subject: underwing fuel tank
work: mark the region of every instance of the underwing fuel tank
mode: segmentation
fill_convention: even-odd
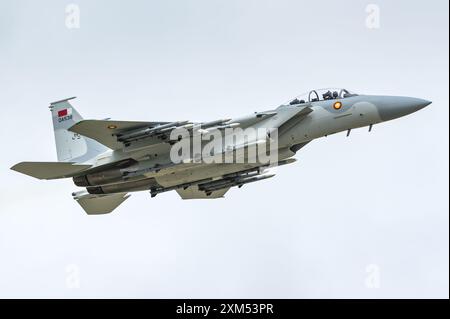
[[[148,178],[136,181],[131,181],[118,183],[99,186],[91,186],[86,188],[89,194],[106,194],[126,192],[143,191],[147,190],[158,185],[154,178]]]
[[[142,172],[150,167],[155,166],[155,164],[149,161],[136,162],[132,161],[126,161],[117,167],[106,169],[102,171],[73,177],[73,181],[75,185],[80,187],[99,186],[103,185],[119,183],[134,180],[134,181],[139,180],[146,178],[137,172]]]

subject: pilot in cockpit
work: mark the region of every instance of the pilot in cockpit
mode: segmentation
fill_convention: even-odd
[[[306,101],[302,99],[300,100],[297,98],[296,98],[288,104],[291,104],[289,105],[304,104],[305,102]]]
[[[339,95],[337,91],[330,92],[332,91],[328,90],[327,92],[322,95],[324,100],[326,100],[337,99]]]

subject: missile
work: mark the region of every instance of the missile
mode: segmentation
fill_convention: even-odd
[[[234,146],[230,145],[232,147],[226,150],[228,151],[234,151],[247,148],[254,146],[258,146],[263,145],[266,143],[266,140],[257,140],[252,142],[236,145]]]
[[[151,196],[152,198],[156,196],[158,194],[174,190],[182,188],[185,189],[191,186],[197,185],[197,184],[205,182],[210,181],[213,179],[211,178],[206,178],[208,179],[204,179],[196,181],[180,184],[168,187],[155,187],[150,189]]]
[[[155,133],[158,134],[158,133],[162,133],[174,130],[174,129],[178,129],[182,128],[189,129],[189,126],[193,125],[193,124],[186,121],[187,124],[174,125],[157,130],[156,131]]]
[[[235,183],[254,176],[258,175],[260,173],[257,171],[252,171],[242,174],[228,175],[222,179],[213,181],[206,183],[199,184],[199,189],[202,190],[209,190],[210,188],[214,188],[218,187],[223,188],[223,185],[226,185],[231,183]]]
[[[152,188],[150,189],[150,193],[152,198],[156,196],[158,194],[170,191],[175,190],[179,188],[183,187],[185,186],[172,186],[170,187],[163,187],[157,188],[159,187]]]
[[[153,128],[149,127],[145,127],[147,128],[142,128],[130,131],[126,133],[117,135],[119,141],[123,141],[127,140],[136,136],[148,134],[151,130]]]
[[[231,187],[235,186],[239,186],[240,187],[244,185],[245,184],[251,183],[263,180],[274,177],[276,175],[274,174],[270,174],[268,175],[264,175],[247,178],[242,180],[238,180],[234,182],[230,185]]]
[[[246,174],[252,173],[255,172],[260,173],[261,169],[262,171],[263,166],[259,167],[256,167],[241,171],[233,173],[228,173],[230,174],[223,175],[223,178],[231,178],[239,176],[243,176]]]
[[[81,190],[83,191],[73,192],[72,195],[74,198],[75,199],[79,199],[79,198],[89,194],[86,190]]]
[[[237,186],[241,187],[245,184],[251,183],[254,182],[259,181],[273,177],[276,174],[271,174],[269,175],[264,175],[243,179],[239,179],[235,181],[231,181],[228,183],[223,184],[212,187],[205,189],[201,189],[208,193],[219,190],[225,188]]]
[[[220,126],[218,126],[214,129],[221,129],[232,128],[237,127],[241,124],[239,123],[229,123],[231,124],[227,124]]]
[[[189,123],[190,122],[186,120],[184,121],[179,121],[168,123],[151,128],[151,131],[157,131],[159,130],[168,128],[174,126],[181,126]]]
[[[241,124],[239,123],[229,123],[231,124],[227,124],[216,126],[210,127],[206,129],[203,129],[203,127],[197,131],[202,131],[202,134],[206,134],[212,132],[210,131],[218,130],[222,130],[224,129],[237,127]]]
[[[222,125],[227,122],[231,120],[232,119],[219,119],[221,120],[210,121],[212,122],[198,123],[189,123],[181,127],[185,129],[190,130],[192,129],[194,133],[206,134],[210,132],[206,129],[217,125]]]
[[[224,185],[227,185],[235,181],[236,180],[230,179],[220,179],[222,180],[214,181],[213,181],[209,183],[199,184],[198,186],[199,190],[204,191],[208,190],[211,188],[217,188],[215,187],[223,188]]]
[[[160,125],[151,128],[147,128],[135,131],[130,132],[126,134],[120,135],[119,138],[120,141],[124,141],[132,139],[137,139],[145,137],[154,134],[158,132],[163,132],[163,130],[167,131],[172,129],[189,123],[189,121],[176,121],[178,122],[173,122]]]
[[[201,123],[197,126],[199,126],[204,129],[215,126],[221,124],[223,124],[230,121],[232,119],[222,119],[213,121],[209,122]]]

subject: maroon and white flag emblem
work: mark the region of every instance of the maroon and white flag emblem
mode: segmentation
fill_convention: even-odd
[[[72,114],[72,109],[70,108],[66,108],[68,109],[63,109],[58,111],[58,117],[63,117],[68,116]]]

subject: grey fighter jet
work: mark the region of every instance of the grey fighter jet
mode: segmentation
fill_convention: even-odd
[[[398,118],[415,112],[429,105],[430,101],[408,97],[358,95],[344,89],[323,89],[311,91],[268,111],[254,113],[235,119],[222,119],[209,122],[197,123],[185,120],[172,122],[151,122],[100,120],[84,120],[70,103],[71,98],[51,103],[50,108],[53,122],[58,162],[22,162],[12,166],[12,170],[40,179],[51,179],[72,178],[76,186],[83,187],[82,191],[74,192],[72,196],[88,214],[103,214],[111,212],[129,197],[129,193],[139,191],[149,191],[152,197],[164,192],[174,190],[184,199],[210,199],[223,197],[230,188],[266,179],[274,176],[267,173],[271,167],[289,164],[295,161],[293,157],[299,150],[314,139],[344,131],[350,134],[351,129],[369,126],[369,132],[374,124]],[[258,146],[267,155],[268,150],[273,152],[262,161],[249,154],[252,146]],[[236,135],[236,131],[248,133],[252,129],[259,134]],[[230,134],[233,138],[224,142]]]

